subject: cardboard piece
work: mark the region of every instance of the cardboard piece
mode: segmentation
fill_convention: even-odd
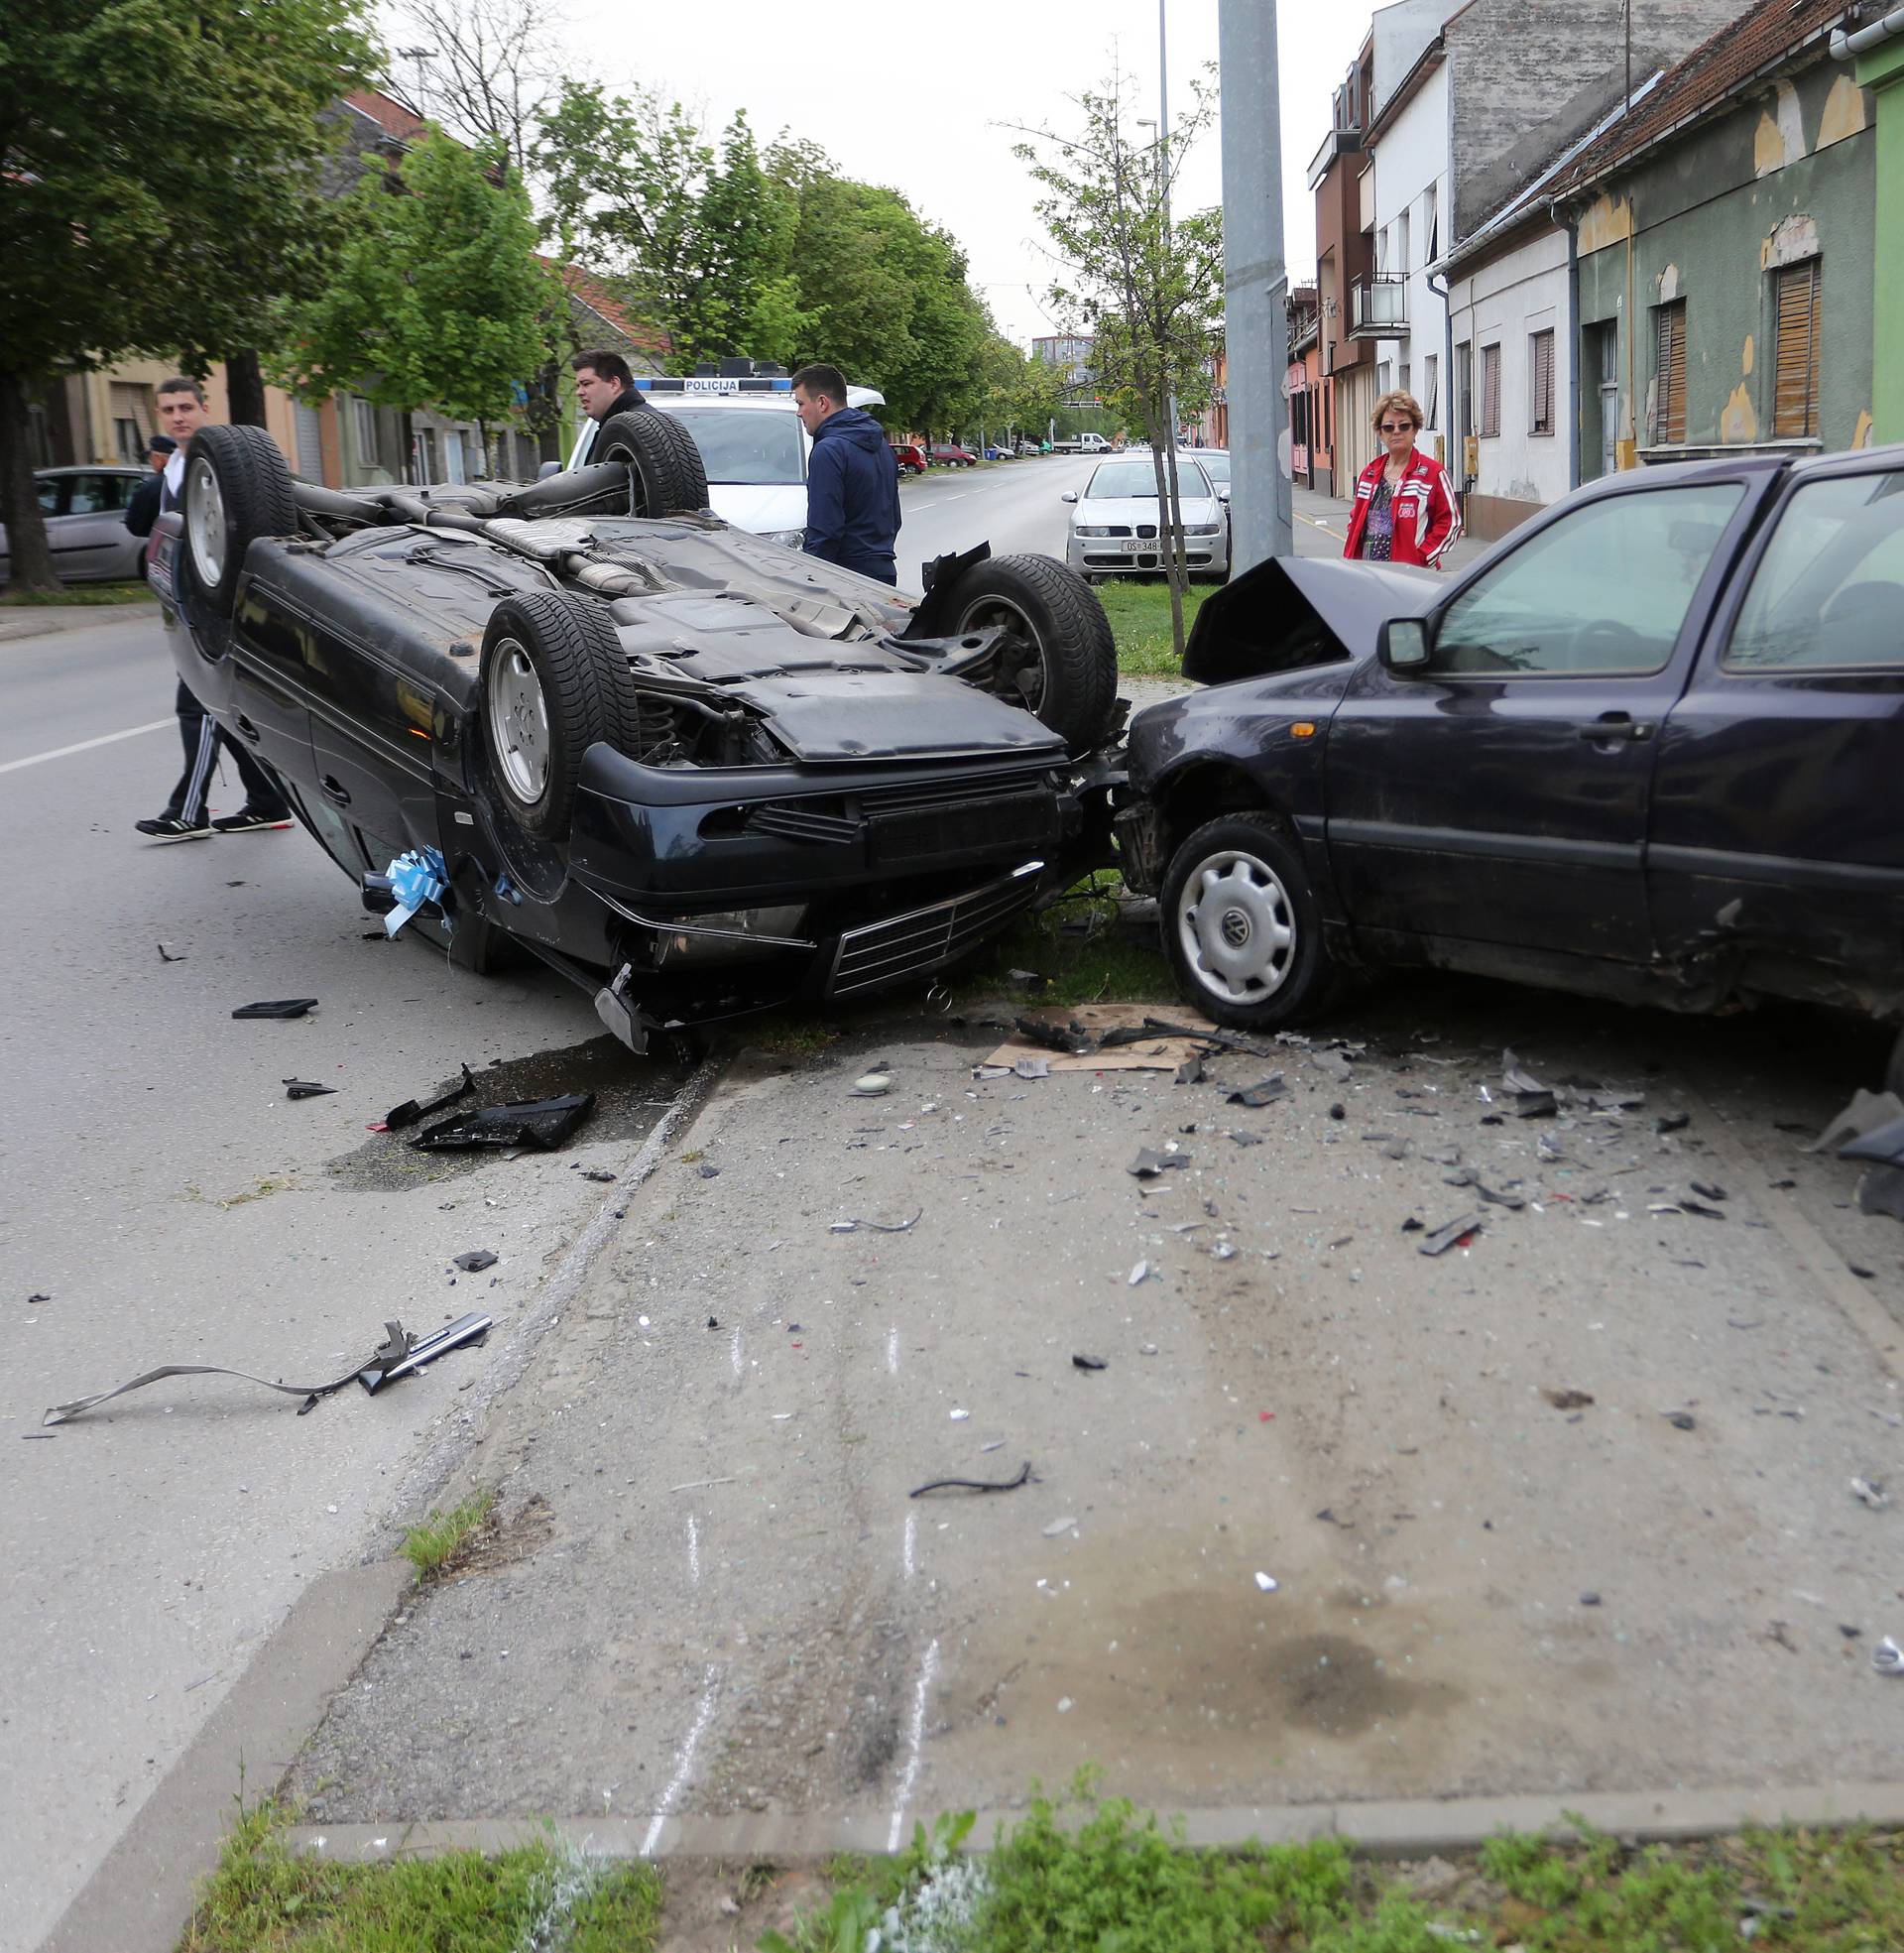
[[[1184,1038],[1155,1037],[1104,1050],[1078,1054],[1053,1051],[1013,1037],[983,1061],[987,1065],[1015,1066],[1022,1057],[1047,1059],[1050,1072],[1124,1070],[1176,1070],[1201,1047]],[[1215,1029],[1207,1020],[1173,1002],[1084,1005],[1071,1008],[1052,1006],[1022,1014],[1061,1031],[1074,1020],[1095,1036],[1111,1030],[1140,1030],[1147,1018],[1158,1017],[1196,1030]]]

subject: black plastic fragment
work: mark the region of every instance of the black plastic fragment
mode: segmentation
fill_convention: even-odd
[[[1859,1184],[1857,1199],[1859,1211],[1868,1215],[1885,1215],[1904,1222],[1904,1168],[1880,1165],[1867,1172]]]
[[[1166,1170],[1185,1167],[1189,1164],[1189,1156],[1182,1153],[1164,1153],[1142,1147],[1126,1171],[1141,1179],[1153,1178]]]
[[[480,1272],[494,1266],[500,1258],[493,1250],[476,1249],[458,1254],[453,1259],[455,1267],[467,1272]]]
[[[317,1096],[334,1094],[335,1088],[319,1083],[294,1078],[284,1078],[287,1099],[296,1101]]]
[[[318,1005],[317,998],[298,998],[257,1002],[234,1009],[230,1016],[235,1020],[261,1019],[288,1020],[300,1018]]]
[[[1276,1071],[1254,1085],[1231,1091],[1227,1096],[1227,1102],[1254,1109],[1264,1107],[1290,1093],[1281,1071]]]
[[[157,942],[156,947],[163,963],[169,964],[186,960],[185,955],[170,953],[163,942]]]
[[[1682,1410],[1662,1413],[1674,1428],[1684,1431],[1690,1431],[1696,1428],[1696,1420],[1691,1412]]]
[[[1078,1353],[1074,1353],[1071,1360],[1074,1368],[1089,1372],[1103,1371],[1108,1367],[1107,1360],[1096,1356]]]
[[[1725,1201],[1727,1197],[1726,1190],[1716,1183],[1694,1179],[1690,1183],[1691,1192],[1705,1199],[1715,1201]]]
[[[438,1151],[504,1148],[550,1151],[566,1143],[593,1110],[595,1094],[580,1093],[534,1101],[517,1102],[455,1115],[421,1132],[409,1143],[417,1150]]]
[[[1691,1123],[1691,1114],[1662,1115],[1655,1123],[1655,1133],[1661,1137],[1685,1130]]]
[[[1418,1246],[1418,1252],[1430,1257],[1438,1256],[1455,1246],[1470,1234],[1482,1231],[1485,1226],[1485,1218],[1480,1212],[1472,1212],[1460,1216],[1428,1232]]]
[[[1019,1017],[1013,1020],[1013,1030],[1025,1040],[1051,1050],[1067,1054],[1085,1054],[1093,1048],[1089,1034],[1075,1021],[1063,1030],[1034,1019]]]
[[[1204,1078],[1204,1062],[1202,1053],[1193,1051],[1177,1068],[1173,1081],[1178,1084],[1192,1084],[1202,1082]]]
[[[1020,1488],[1031,1482],[1031,1465],[1026,1460],[1016,1475],[1007,1481],[984,1481],[962,1478],[949,1478],[930,1481],[914,1489],[908,1494],[908,1498],[917,1498],[945,1490],[969,1491],[977,1494],[1002,1493]]]
[[[1228,1136],[1234,1143],[1244,1147],[1255,1146],[1263,1143],[1263,1136],[1258,1134],[1240,1129],[1229,1132]]]
[[[409,1099],[386,1114],[385,1125],[389,1131],[403,1130],[456,1102],[473,1091],[475,1082],[468,1066],[465,1062],[461,1067],[461,1081],[426,1100]]]

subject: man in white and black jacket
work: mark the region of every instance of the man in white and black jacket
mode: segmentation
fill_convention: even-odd
[[[291,827],[293,814],[277,788],[252,757],[208,716],[181,677],[178,682],[176,701],[185,765],[161,816],[135,822],[137,831],[160,843],[209,838],[218,833],[256,832]],[[191,435],[208,420],[203,393],[196,381],[180,376],[163,382],[158,391],[158,411],[167,434],[175,444],[165,467],[159,513],[179,507]],[[231,753],[248,797],[240,812],[210,819],[206,799],[219,745]]]

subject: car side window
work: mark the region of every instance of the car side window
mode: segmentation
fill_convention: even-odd
[[[65,513],[72,515],[94,514],[113,505],[103,495],[104,479],[97,475],[84,474],[70,477],[70,498]]]
[[[1696,591],[1743,495],[1743,484],[1725,481],[1622,494],[1587,504],[1552,523],[1485,574],[1450,605],[1437,626],[1431,668],[1433,672],[1485,675],[1591,675],[1655,673],[1667,665]]]
[[[59,514],[63,478],[41,478],[37,484],[37,497],[43,517]]]
[[[1809,481],[1792,494],[1757,565],[1725,654],[1725,669],[1741,671],[1904,668],[1904,472],[1892,471]]]

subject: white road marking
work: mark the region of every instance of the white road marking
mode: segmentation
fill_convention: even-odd
[[[693,1723],[679,1753],[674,1773],[665,1789],[638,1855],[644,1859],[652,1856],[665,1822],[687,1781],[696,1748],[711,1718],[718,1689],[719,1669],[710,1662],[705,1671],[704,1691]]]
[[[697,1522],[694,1516],[690,1515],[687,1520],[687,1538],[691,1582],[698,1586],[701,1576]]]
[[[896,1375],[898,1366],[898,1332],[895,1325],[889,1330],[886,1351],[886,1363],[890,1375]]]
[[[733,1372],[737,1379],[743,1375],[743,1367],[741,1341],[741,1330],[738,1325],[733,1332],[730,1349],[731,1363]]]
[[[890,1826],[888,1852],[895,1852],[899,1847],[907,1804],[910,1798],[920,1760],[926,1702],[936,1669],[939,1646],[936,1639],[928,1646],[916,1685],[907,1734],[907,1756],[897,1786],[897,1795]]]
[[[902,1561],[903,1577],[909,1580],[915,1575],[916,1513],[908,1512],[905,1523],[902,1541]]]
[[[176,716],[122,730],[0,764],[0,775],[56,760],[152,732],[177,726]]]

